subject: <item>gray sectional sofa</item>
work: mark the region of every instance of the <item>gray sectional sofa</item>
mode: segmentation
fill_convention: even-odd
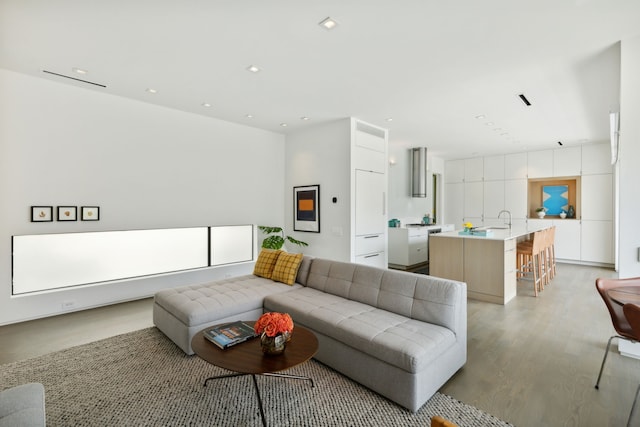
[[[256,319],[265,311],[289,312],[295,322],[314,331],[320,341],[316,359],[415,413],[466,362],[467,318],[466,283],[422,275],[304,256],[295,283],[291,286],[253,275],[249,275],[192,286],[187,286],[160,291],[155,296],[153,315],[155,325],[188,354],[192,354],[191,339],[197,332],[211,325],[239,319]]]

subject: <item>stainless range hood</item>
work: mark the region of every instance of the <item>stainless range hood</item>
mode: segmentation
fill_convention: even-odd
[[[427,151],[426,147],[417,147],[411,149],[412,169],[412,197],[421,198],[427,198]]]

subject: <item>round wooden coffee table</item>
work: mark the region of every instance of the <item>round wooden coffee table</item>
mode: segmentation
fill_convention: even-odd
[[[197,356],[213,365],[236,372],[232,374],[210,377],[205,380],[204,384],[205,388],[208,381],[218,379],[248,375],[252,376],[258,400],[263,425],[267,426],[263,408],[262,402],[255,375],[274,376],[283,378],[309,380],[314,387],[312,378],[278,373],[291,368],[307,361],[318,351],[318,341],[313,332],[297,324],[294,328],[291,340],[287,344],[283,354],[275,356],[263,355],[258,337],[223,350],[205,338],[203,332],[213,327],[213,325],[197,333],[192,339],[191,346]],[[256,321],[244,321],[250,325]]]

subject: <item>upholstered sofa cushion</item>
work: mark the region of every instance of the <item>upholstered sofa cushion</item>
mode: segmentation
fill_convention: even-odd
[[[444,279],[394,270],[386,270],[369,266],[321,259],[314,259],[309,272],[307,282],[308,287],[398,314],[407,317],[446,327],[454,331],[460,330],[463,325],[458,324],[461,307],[458,302],[465,290],[456,282]]]
[[[254,268],[253,274],[260,277],[271,279],[273,271],[279,257],[282,252],[281,250],[275,250],[263,248],[260,252]]]
[[[266,297],[264,302],[266,310],[288,312],[294,320],[318,332],[411,373],[419,372],[457,343],[456,336],[452,331],[444,327],[427,323],[356,301],[347,299],[311,288],[301,288],[285,293]]]
[[[264,297],[271,294],[290,291],[301,286],[297,284],[291,286],[253,275],[241,276],[198,285],[179,287],[160,291],[155,294],[155,303],[170,313],[187,326],[191,326],[203,324],[239,313],[262,308]]]
[[[303,258],[303,253],[298,253],[296,254],[292,253],[282,252],[278,257],[271,276],[271,279],[289,285],[294,285],[299,267]]]

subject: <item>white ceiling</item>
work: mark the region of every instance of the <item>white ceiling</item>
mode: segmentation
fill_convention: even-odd
[[[427,146],[431,153],[447,159],[558,147],[608,140],[608,112],[619,110],[620,40],[639,35],[640,1],[630,0],[173,0],[0,0],[0,67],[51,80],[282,133],[350,115],[390,130],[390,142],[408,146]],[[106,85],[106,89],[41,72],[45,70]],[[340,23],[333,31],[324,30],[318,23],[329,16]],[[517,95],[524,94],[533,104],[527,108]],[[250,64],[263,69],[257,74],[245,70]],[[73,67],[89,71],[84,76],[73,72]]]

